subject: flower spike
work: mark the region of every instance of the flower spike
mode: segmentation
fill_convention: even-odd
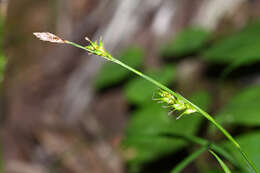
[[[178,119],[182,117],[182,116],[186,114],[190,114],[198,111],[193,107],[193,106],[188,103],[187,103],[180,98],[176,97],[164,90],[161,89],[156,93],[158,97],[153,96],[153,100],[157,101],[158,103],[162,103],[167,104],[163,106],[170,109],[169,115],[170,114],[175,111],[182,111],[182,113],[175,119]]]
[[[95,41],[95,42],[92,41],[87,37],[84,38],[91,44],[85,47],[87,48],[85,49],[89,50],[90,53],[100,56],[108,60],[112,60],[113,59],[112,57],[105,49],[101,38],[100,37],[99,42]]]
[[[100,56],[108,60],[113,61],[113,57],[105,50],[101,37],[100,39],[97,43],[97,41],[94,42],[92,41],[87,37],[84,38],[90,43],[87,47],[86,45],[85,47],[69,41],[67,40],[62,39],[59,37],[51,33],[47,32],[34,32],[33,34],[38,38],[43,41],[46,41],[54,43],[64,43],[72,45],[79,48],[83,49],[87,51],[91,54],[98,55],[96,56]]]

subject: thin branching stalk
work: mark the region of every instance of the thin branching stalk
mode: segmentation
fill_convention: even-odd
[[[103,44],[101,38],[98,43],[97,41],[94,42],[86,38],[87,41],[89,41],[90,45],[84,47],[76,43],[65,40],[53,34],[46,32],[38,32],[33,34],[41,40],[56,43],[69,44],[76,47],[86,50],[88,53],[100,56],[105,59],[112,62],[117,64],[129,70],[143,78],[152,83],[156,86],[172,95],[174,97],[178,99],[176,100],[180,100],[193,109],[194,109],[202,115],[217,127],[227,138],[240,152],[249,165],[255,172],[256,173],[260,173],[260,171],[256,168],[255,164],[251,161],[247,155],[242,149],[241,147],[236,141],[230,134],[230,133],[223,128],[220,124],[216,122],[214,118],[206,112],[179,94],[173,91],[164,85],[150,77],[135,69],[131,67],[119,60],[115,58],[106,51]]]

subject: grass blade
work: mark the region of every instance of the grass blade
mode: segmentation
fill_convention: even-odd
[[[209,151],[216,159],[217,160],[224,171],[226,173],[231,173],[230,169],[228,167],[216,153],[213,152],[215,151],[210,150]]]

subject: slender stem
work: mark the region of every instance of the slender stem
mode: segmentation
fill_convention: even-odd
[[[250,160],[245,152],[240,148],[239,150],[242,155],[243,156],[246,161],[247,159],[248,164],[252,167],[255,172],[259,173],[258,167],[257,169],[255,165],[251,160]]]
[[[89,52],[91,51],[85,47],[73,42],[71,42],[67,40],[65,40],[65,43],[69,44],[76,47],[84,50],[91,53],[93,52]]]
[[[240,146],[236,141],[221,125],[216,122],[214,118],[200,108],[189,101],[182,96],[180,94],[176,93],[164,85],[158,82],[150,77],[135,69],[122,62],[115,58],[110,55],[108,60],[109,60],[129,70],[145,79],[149,81],[160,88],[168,92],[174,96],[178,98],[182,98],[185,101],[192,106],[207,119],[212,123],[226,136],[228,140],[230,140],[233,145],[239,150],[247,162],[253,169],[256,173],[260,173],[260,172],[256,167],[253,162],[249,159],[245,152],[242,150]],[[85,50],[91,53],[95,54],[95,52],[88,49],[87,48],[72,42],[66,40],[65,43],[70,44],[74,46]],[[103,57],[106,59],[107,59],[107,57]]]

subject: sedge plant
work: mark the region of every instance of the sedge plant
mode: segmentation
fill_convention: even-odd
[[[119,65],[141,77],[146,80],[150,82],[159,88],[159,90],[156,95],[153,99],[160,103],[164,103],[169,108],[171,112],[174,111],[178,111],[182,113],[176,119],[183,117],[181,116],[190,114],[198,112],[218,128],[241,154],[248,164],[254,171],[256,173],[260,173],[260,172],[255,165],[249,158],[235,139],[231,136],[229,132],[224,129],[212,116],[188,100],[178,93],[170,89],[164,85],[150,77],[115,58],[108,52],[106,50],[101,39],[95,42],[86,37],[85,39],[89,42],[89,45],[85,46],[80,45],[76,43],[63,39],[51,33],[47,32],[35,32],[34,35],[41,40],[56,43],[64,44],[68,44],[84,50],[91,54],[99,56],[111,62]],[[219,160],[218,156],[211,150],[208,151]],[[202,151],[206,150],[204,148]]]

